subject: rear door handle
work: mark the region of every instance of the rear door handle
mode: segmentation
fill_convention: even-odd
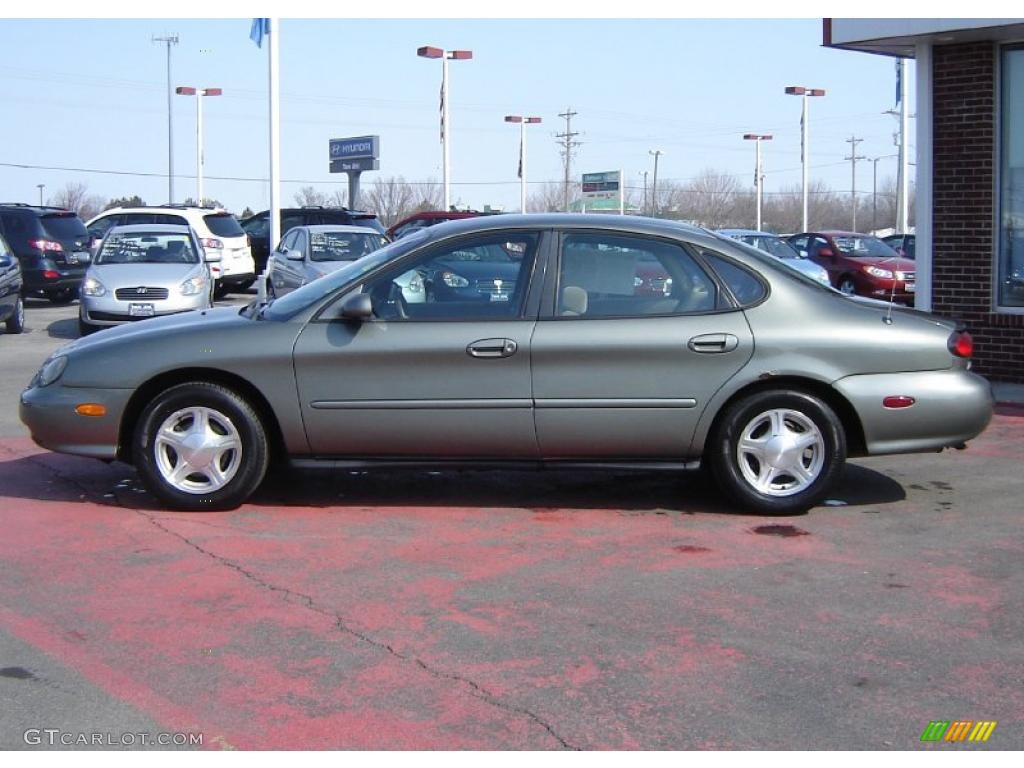
[[[473,342],[468,345],[466,351],[470,356],[478,358],[504,358],[513,355],[517,350],[517,343],[513,340],[505,338],[492,338],[490,339],[484,339]]]
[[[737,348],[739,341],[737,337],[731,334],[723,333],[713,333],[696,336],[690,339],[688,343],[688,348],[693,351],[699,353],[722,353],[729,352]]]

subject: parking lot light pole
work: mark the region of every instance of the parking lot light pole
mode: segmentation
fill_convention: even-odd
[[[195,95],[197,99],[197,205],[202,206],[204,197],[203,180],[204,155],[203,150],[203,115],[202,98],[208,96],[219,96],[223,94],[221,88],[210,88],[198,89],[193,87],[179,86],[175,92],[180,95]]]
[[[43,193],[46,185],[41,183],[36,185],[39,190],[39,204],[42,208],[43,202],[44,197]]]
[[[417,49],[417,55],[424,58],[436,59],[440,58],[442,62],[442,82],[440,103],[441,119],[441,138],[443,158],[443,180],[444,210],[449,210],[451,205],[450,182],[450,132],[448,69],[448,60],[467,60],[472,59],[472,50],[447,50],[430,46],[423,46]]]
[[[755,161],[755,174],[754,179],[756,195],[756,227],[757,231],[761,231],[762,227],[762,191],[764,175],[762,170],[761,153],[761,141],[773,140],[773,135],[757,134],[752,134],[748,133],[743,136],[744,140],[751,140],[755,141],[756,150]]]
[[[167,58],[167,96],[168,120],[168,204],[174,204],[174,165],[173,142],[173,109],[172,84],[171,47],[179,43],[178,35],[169,35],[164,37],[151,37],[152,42],[162,42],[166,44]]]
[[[505,122],[520,124],[520,149],[518,173],[521,183],[521,204],[520,209],[522,213],[527,213],[527,156],[525,126],[528,124],[537,124],[542,122],[541,117],[528,117],[517,115],[506,115],[504,118]]]
[[[809,137],[808,114],[808,97],[820,97],[826,94],[825,89],[810,88],[799,86],[785,87],[785,93],[789,95],[798,95],[802,97],[801,140],[802,188],[802,232],[808,231],[808,145]]]

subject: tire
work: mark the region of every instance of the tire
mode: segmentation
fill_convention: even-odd
[[[84,337],[96,332],[99,328],[79,318],[78,325],[80,337]]]
[[[6,321],[5,325],[7,333],[14,334],[21,334],[24,330],[25,326],[24,321],[24,302],[22,297],[18,295],[12,315]]]
[[[836,288],[841,292],[848,295],[856,295],[856,285],[852,277],[848,276],[842,276]]]
[[[189,382],[172,387],[157,395],[142,412],[133,436],[132,453],[135,465],[147,489],[168,507],[188,511],[204,511],[233,509],[243,503],[258,487],[266,474],[269,460],[269,447],[265,429],[257,413],[245,399],[226,387],[206,382]],[[205,430],[197,430],[197,418],[206,418]],[[203,443],[195,448],[185,445],[184,440],[199,441]],[[190,465],[186,458],[191,458],[197,465]]]
[[[215,285],[214,291],[213,293],[214,299],[223,299],[228,295],[231,289],[221,281],[218,281]]]
[[[255,284],[256,278],[237,284],[234,288],[235,291],[241,293],[245,292]]]
[[[62,289],[47,291],[45,295],[51,303],[59,305],[64,305],[72,302],[77,297],[77,291],[72,288],[64,288]]]
[[[765,515],[786,515],[803,513],[823,500],[840,478],[846,458],[846,436],[840,420],[826,403],[812,395],[792,389],[754,393],[735,402],[721,415],[711,436],[707,453],[713,476],[724,493],[747,509]],[[808,445],[800,450],[800,439]]]

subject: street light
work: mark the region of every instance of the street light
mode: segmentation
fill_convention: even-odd
[[[773,135],[755,134],[748,133],[743,136],[744,140],[752,140],[756,142],[755,176],[754,179],[756,194],[756,227],[757,231],[762,231],[762,194],[763,180],[764,176],[762,171],[761,154],[761,141],[773,140]]]
[[[172,72],[171,63],[171,46],[179,43],[178,35],[169,35],[164,37],[152,37],[151,42],[162,42],[166,44],[167,56],[167,97],[168,119],[168,204],[175,203],[174,186],[173,126]]]
[[[802,195],[803,199],[802,210],[802,231],[808,231],[808,112],[808,97],[820,97],[825,95],[825,90],[821,89],[798,86],[785,87],[785,93],[789,95],[797,95],[802,97],[802,108],[801,127],[802,131],[801,140],[802,186]]]
[[[658,211],[656,192],[657,190],[657,186],[658,164],[659,158],[664,152],[660,150],[649,150],[649,154],[654,157],[654,164],[651,194],[651,215],[656,216]]]
[[[39,204],[41,208],[43,205],[43,192],[46,185],[42,183],[36,185],[39,190]]]
[[[521,204],[520,208],[522,213],[526,213],[527,185],[527,156],[525,126],[528,124],[538,124],[542,122],[541,117],[528,117],[517,115],[505,115],[504,121],[510,123],[518,123],[520,126],[520,154],[518,175],[521,181]]]
[[[424,58],[435,59],[440,58],[442,62],[441,113],[441,138],[443,154],[443,180],[444,210],[449,210],[451,202],[450,187],[450,152],[449,148],[450,122],[448,99],[448,60],[467,60],[472,59],[472,50],[447,50],[430,46],[424,46],[417,49],[417,55]]]
[[[203,146],[202,97],[222,95],[222,88],[209,88],[199,89],[192,87],[180,86],[176,88],[177,95],[196,95],[197,101],[197,205],[202,206],[204,197],[203,182],[203,173],[204,159]]]

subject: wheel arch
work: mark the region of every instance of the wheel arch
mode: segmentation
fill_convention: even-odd
[[[757,380],[742,387],[730,395],[728,399],[721,404],[702,438],[703,442],[701,455],[705,457],[710,445],[711,439],[728,410],[736,401],[755,393],[774,390],[792,390],[804,392],[817,397],[827,404],[836,414],[842,424],[846,438],[848,458],[866,455],[866,441],[861,421],[851,403],[833,387],[822,381],[794,375],[785,375]]]
[[[131,451],[132,437],[139,419],[147,404],[160,392],[177,385],[192,382],[203,382],[221,385],[234,391],[246,399],[256,412],[267,431],[272,466],[286,455],[284,438],[276,416],[269,402],[260,390],[244,377],[220,369],[200,367],[189,367],[164,372],[156,375],[139,386],[128,401],[121,419],[118,438],[117,459],[126,463],[131,463]]]

